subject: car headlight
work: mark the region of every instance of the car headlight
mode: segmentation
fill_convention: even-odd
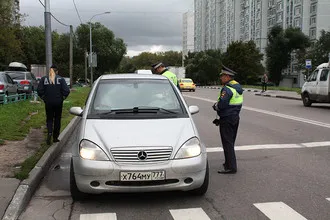
[[[88,160],[103,161],[109,161],[109,159],[102,149],[98,146],[95,144],[91,142],[86,140],[82,140],[80,143],[80,148],[79,152],[81,157],[84,159]]]
[[[175,157],[175,159],[182,159],[195,157],[200,155],[201,153],[201,145],[199,140],[195,137],[194,137],[185,142],[178,151]]]

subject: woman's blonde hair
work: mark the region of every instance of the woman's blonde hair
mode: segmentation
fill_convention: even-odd
[[[50,68],[49,75],[50,82],[51,84],[55,84],[55,76],[56,74],[53,68]]]

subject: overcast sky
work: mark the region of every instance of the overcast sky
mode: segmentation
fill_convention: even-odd
[[[187,11],[193,11],[193,4],[194,0],[75,0],[79,12],[83,23],[87,23],[93,15],[107,11],[111,11],[111,14],[94,17],[93,22],[100,22],[114,32],[117,37],[123,38],[128,47],[128,55],[132,56],[144,51],[149,51],[153,52],[171,50],[182,50],[182,14]],[[73,0],[50,0],[52,14],[65,24],[72,24],[75,28],[81,23],[74,7]],[[26,14],[24,25],[33,26],[44,25],[44,9],[38,0],[21,0],[20,5],[21,13]],[[52,29],[61,32],[67,32],[68,28],[61,25],[52,20]]]

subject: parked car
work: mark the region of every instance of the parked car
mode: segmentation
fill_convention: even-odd
[[[68,86],[70,86],[70,78],[68,77],[64,77],[65,81]]]
[[[11,76],[12,79],[18,83],[18,92],[21,93],[27,93],[29,94],[36,90],[38,86],[38,82],[36,78],[33,73],[29,72],[13,71],[8,71],[7,74]]]
[[[312,103],[330,103],[330,76],[329,78],[330,72],[329,74],[330,68],[329,63],[323,63],[316,68],[314,72],[310,74],[303,86],[301,91],[301,95],[304,106],[308,107],[312,105]]]
[[[2,103],[3,99],[3,95],[8,95],[6,96],[13,95],[14,95],[18,93],[18,88],[17,83],[13,81],[11,77],[6,73],[4,72],[0,72],[0,100]]]
[[[195,106],[188,106],[180,92],[166,77],[158,75],[136,74],[113,74],[102,76],[95,81],[84,108],[78,107],[71,107],[70,113],[82,118],[75,143],[72,147],[72,154],[70,170],[70,189],[73,200],[84,199],[85,193],[98,194],[106,192],[135,192],[168,191],[174,190],[189,191],[195,194],[202,195],[208,190],[209,172],[206,149],[200,138],[191,115],[199,113],[199,108]]]
[[[195,92],[196,88],[196,84],[194,83],[192,79],[188,78],[182,78],[184,79],[179,79],[179,85],[181,90],[187,90]]]

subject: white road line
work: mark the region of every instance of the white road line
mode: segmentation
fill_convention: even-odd
[[[324,147],[330,147],[330,141],[325,141],[327,142],[315,142],[296,144],[277,144],[257,145],[251,145],[239,146],[235,146],[235,150],[238,151],[256,150],[265,149],[286,149],[305,148]],[[217,152],[222,152],[223,150],[223,148],[219,147],[207,147],[206,149],[208,153]]]
[[[282,220],[286,219],[295,220],[307,220],[306,218],[301,215],[293,209],[284,203],[282,202],[272,202],[268,203],[256,203],[253,205],[257,208],[271,220]]]
[[[326,198],[326,200],[330,201],[330,198]]]
[[[117,218],[116,213],[101,213],[99,214],[81,214],[80,216],[80,220],[117,220]]]
[[[204,212],[202,208],[192,208],[188,209],[180,209],[170,210],[170,212],[174,220],[210,220],[210,219],[206,213]]]
[[[330,124],[317,121],[293,116],[279,113],[269,111],[255,108],[250,107],[246,106],[243,106],[243,109],[247,110],[261,113],[274,116],[292,120],[296,121],[310,124],[322,127],[329,128],[330,128]],[[208,99],[186,95],[184,95],[184,97],[193,98],[191,99],[196,99],[213,103],[216,101]]]

